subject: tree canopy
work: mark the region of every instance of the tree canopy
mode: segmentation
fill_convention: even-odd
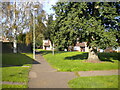
[[[42,4],[39,2],[19,2],[15,1],[17,2],[2,2],[1,5],[2,17],[1,15],[2,19],[2,23],[1,21],[2,27],[2,32],[4,33],[3,36],[8,38],[10,39],[11,37],[11,42],[12,40],[14,44],[13,45],[15,54],[17,51],[17,43],[23,43],[23,42],[27,44],[27,45],[33,42],[32,36],[33,32],[33,17],[35,17],[35,21],[34,24],[35,22],[36,36],[36,45],[42,45],[42,42],[43,34],[42,34],[45,28],[44,23],[43,25],[43,21],[45,14],[45,13],[42,8]],[[26,35],[22,34],[24,33],[28,33]],[[27,39],[25,39],[23,41],[23,37]],[[36,11],[35,9],[36,7]]]
[[[96,49],[98,48],[102,48],[104,49],[108,47],[114,47],[118,46],[118,43],[120,39],[119,27],[120,27],[119,21],[120,20],[116,19],[120,14],[120,6],[119,2],[58,2],[53,8],[55,11],[56,18],[55,23],[54,29],[55,34],[54,36],[56,41],[56,45],[60,48],[64,48],[62,49],[68,48],[68,46],[73,45],[76,43],[78,37],[80,42],[87,42],[87,46],[93,51],[96,52]]]

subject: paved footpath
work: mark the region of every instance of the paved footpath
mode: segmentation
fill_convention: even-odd
[[[32,66],[32,68],[30,72],[29,73],[29,82],[28,84],[29,88],[68,88],[67,84],[69,80],[73,80],[72,79],[77,77],[79,75],[77,75],[73,72],[57,72],[57,70],[52,68],[44,59],[40,54],[36,54],[36,61]],[[81,71],[77,73],[81,76],[94,76],[98,75],[96,76],[103,75],[118,75],[118,70],[111,70],[107,71]]]
[[[81,77],[90,76],[100,76],[113,75],[120,75],[120,70],[104,70],[102,71],[79,71],[78,73]]]
[[[31,72],[30,70],[29,76],[30,80],[29,78],[29,82],[28,84],[29,88],[68,88],[67,83],[68,81],[76,77],[74,73],[75,72],[57,72],[55,68],[54,70],[44,59],[40,54],[37,54],[36,57],[37,62],[41,63],[39,64],[33,64],[32,67]]]

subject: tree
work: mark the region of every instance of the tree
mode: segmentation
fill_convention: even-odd
[[[69,46],[74,46],[75,42],[76,44],[78,33],[78,27],[74,26],[78,24],[79,23],[76,23],[73,19],[72,15],[74,14],[71,12],[73,14],[70,14],[70,11],[68,5],[67,7],[67,3],[57,3],[56,6],[53,7],[53,8],[55,11],[56,18],[55,23],[56,24],[55,27],[55,37],[56,35],[55,39],[58,49],[61,50],[67,49],[67,51]],[[75,20],[77,20],[76,18]]]
[[[25,41],[26,45],[28,45],[32,43],[32,32],[27,32]]]
[[[52,15],[48,15],[47,25],[46,32],[45,30],[44,35],[45,39],[49,39],[50,40],[52,44],[52,48],[53,54],[54,56],[54,46],[56,43],[55,39],[56,37],[56,33],[55,33],[57,29],[56,28],[56,24],[54,19],[53,21],[53,15],[51,14]]]
[[[118,3],[112,2],[63,2],[59,2],[52,8],[54,8],[56,15],[56,24],[58,28],[58,32],[57,33],[58,39],[56,38],[58,42],[57,42],[59,46],[63,46],[62,45],[65,47],[71,45],[72,43],[74,44],[77,39],[75,38],[79,38],[79,41],[83,41],[87,42],[87,46],[89,47],[89,51],[88,60],[90,62],[99,62],[99,58],[97,52],[97,48],[101,48],[105,49],[107,47],[115,47],[119,44],[116,41],[116,37],[119,36],[115,34],[117,31],[117,29],[112,27],[116,26],[116,22],[115,17],[119,16],[118,15],[117,8],[115,7],[119,4]],[[111,27],[106,27],[108,25]]]
[[[45,13],[43,9],[39,15],[38,15],[36,19],[37,21],[36,25],[34,26],[36,26],[35,29],[35,33],[36,37],[35,35],[36,39],[36,46],[39,47],[37,46],[42,46],[43,45],[43,41],[44,35],[43,35],[46,28],[43,22],[45,18]]]
[[[5,33],[6,31],[6,34],[9,34],[10,30],[12,32],[13,30],[13,39],[14,37],[13,42],[13,52],[16,53],[17,51],[16,47],[17,49],[16,39],[16,31],[17,27],[16,22],[17,16],[18,14],[16,8],[16,2],[12,5],[11,6],[10,2],[4,2],[3,1],[2,6],[3,15],[6,15],[2,17],[5,19],[4,22],[3,24],[2,22],[4,29],[3,29]],[[13,15],[13,16],[10,15],[14,14]],[[5,34],[4,36],[6,36]]]
[[[42,12],[37,15],[39,16],[36,16],[35,21],[36,21],[35,24],[35,44],[38,48],[38,46],[42,46],[44,35],[43,35],[46,28],[45,27],[44,22],[43,24],[43,20],[45,17],[45,13],[43,10]],[[27,45],[33,42],[33,34],[32,36],[33,30],[33,26],[30,26],[30,29],[26,36],[27,38],[26,39],[26,43]],[[34,24],[32,22],[31,21],[30,25]]]
[[[4,33],[3,37],[4,36],[12,39],[10,40],[13,41],[13,52],[16,53],[17,53],[17,35],[23,31],[23,29],[26,29],[27,28],[26,23],[27,19],[25,15],[26,11],[25,13],[25,7],[23,3],[13,2],[2,2],[2,13],[3,11],[2,16],[4,18],[2,18],[4,22],[2,22],[2,26],[3,26],[2,28]]]
[[[17,38],[16,38],[19,33],[23,33],[23,31],[28,30],[33,29],[32,25],[33,23],[32,24],[33,20],[33,15],[32,10],[33,8],[37,8],[37,9],[36,13],[37,12],[36,16],[38,16],[42,11],[41,12],[42,8],[42,5],[38,2],[33,3],[31,2],[23,2],[25,3],[19,2],[2,2],[2,18],[3,16],[2,21],[3,21],[2,23],[3,29],[2,27],[4,34],[4,36],[9,38],[12,37],[13,45],[14,47],[13,52],[16,53],[17,51]],[[27,36],[26,43],[28,44],[32,42],[33,41],[30,41],[32,37],[32,35],[30,33],[33,33],[31,31],[25,36]],[[29,35],[31,36],[28,36]]]
[[[26,38],[26,34],[22,33],[20,33],[17,37],[17,42],[20,43],[25,43]]]

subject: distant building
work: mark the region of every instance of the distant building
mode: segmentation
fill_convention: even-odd
[[[89,52],[89,48],[87,47],[87,43],[86,42],[82,42],[82,43],[77,42],[75,46],[74,47],[70,46],[68,47],[68,51],[74,51],[85,52]],[[111,47],[109,48],[104,49],[106,50],[101,49],[97,49],[98,52],[120,52],[120,46],[116,48],[116,49]],[[43,49],[46,50],[52,50],[52,45],[50,40],[43,40]],[[5,39],[2,41],[6,42],[4,41],[8,42],[10,41]],[[67,51],[67,49],[64,50]]]
[[[9,39],[9,38],[4,37],[0,36],[0,42],[11,42]]]
[[[110,47],[105,49],[104,52],[120,52],[120,46],[116,48],[114,48]]]
[[[117,52],[120,52],[120,46],[118,47],[116,47],[118,48],[114,50]]]
[[[77,42],[75,46],[73,47],[73,51],[74,51],[87,52],[88,52],[88,48],[86,44],[86,42],[82,42],[82,43]]]
[[[88,52],[88,48],[86,44],[86,42],[82,42],[82,43],[77,42],[75,46],[74,47],[70,46],[68,48],[69,51],[77,51],[84,52]],[[43,40],[43,49],[46,50],[52,50],[52,45],[50,40]]]
[[[12,53],[13,51],[13,45],[12,40],[11,42],[8,38],[4,37],[1,36],[0,38],[0,42],[2,45],[2,53]]]
[[[43,40],[43,49],[46,50],[52,50],[52,45],[50,40]]]

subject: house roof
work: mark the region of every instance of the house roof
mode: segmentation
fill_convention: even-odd
[[[48,46],[48,48],[51,44],[51,41],[49,40],[43,40],[43,44],[44,46]]]
[[[44,46],[50,46],[50,44],[49,43],[45,43]]]
[[[76,46],[85,47],[85,43],[76,43],[75,47]]]
[[[4,37],[0,37],[0,41],[5,42],[10,42],[9,38]]]

